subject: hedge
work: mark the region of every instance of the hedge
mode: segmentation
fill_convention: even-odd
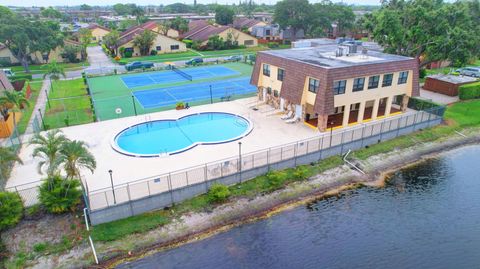
[[[17,74],[9,78],[11,81],[26,80],[32,80],[32,74]]]
[[[466,84],[459,87],[459,99],[462,100],[475,99],[480,98],[480,82],[475,82],[477,83]]]

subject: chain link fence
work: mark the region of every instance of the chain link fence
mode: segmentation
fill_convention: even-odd
[[[208,191],[210,185],[216,182],[229,185],[241,182],[265,173],[270,170],[282,169],[302,164],[306,164],[317,161],[352,150],[358,149],[406,134],[441,123],[444,110],[443,106],[423,111],[418,111],[413,114],[398,117],[367,125],[361,125],[356,128],[348,129],[341,132],[328,133],[314,138],[262,150],[174,172],[152,176],[147,178],[132,180],[128,183],[88,192],[88,197],[93,223],[102,223],[142,213],[151,210],[161,208]]]

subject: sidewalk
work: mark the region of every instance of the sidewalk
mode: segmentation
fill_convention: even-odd
[[[41,90],[40,90],[38,98],[28,123],[27,129],[22,137],[22,141],[26,141],[23,139],[29,136],[29,135],[34,133],[33,126],[33,122],[39,110],[41,111],[42,115],[42,117],[45,113],[46,106],[47,100],[47,94],[49,93],[50,89],[50,80],[48,79],[44,79],[43,82]]]

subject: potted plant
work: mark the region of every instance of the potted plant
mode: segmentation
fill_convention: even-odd
[[[180,110],[185,108],[185,106],[183,102],[178,102],[176,105],[176,110]]]

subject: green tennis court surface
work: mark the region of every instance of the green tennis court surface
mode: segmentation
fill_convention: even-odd
[[[95,114],[98,120],[105,120],[166,110],[175,108],[176,102],[187,102],[191,106],[241,98],[254,95],[257,90],[248,83],[253,69],[251,65],[240,63],[226,63],[228,64],[183,68],[179,69],[192,77],[191,81],[177,72],[170,70],[98,77],[89,78],[88,83],[95,110]],[[177,97],[167,102],[155,99],[163,96],[157,94],[165,90],[174,91]],[[148,106],[145,98],[139,100],[138,96],[148,96]],[[212,90],[212,95],[208,92],[211,84]]]

